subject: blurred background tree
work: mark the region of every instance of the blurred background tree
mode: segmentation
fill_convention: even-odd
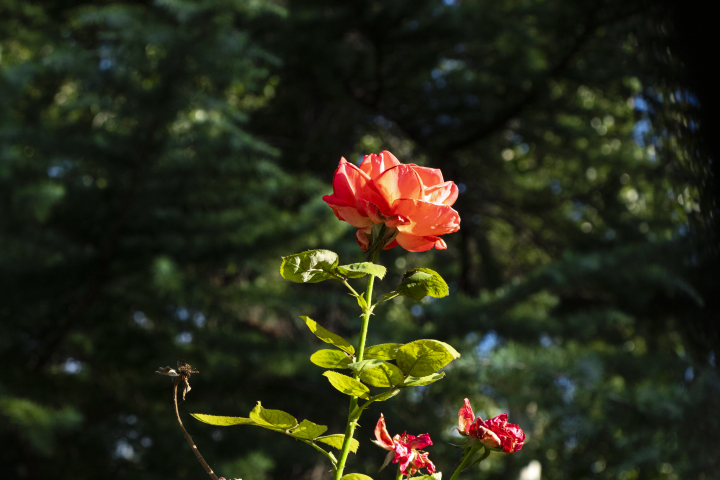
[[[391,272],[379,287],[390,291],[403,271],[416,265],[437,268],[451,284],[451,297],[433,302],[393,302],[373,317],[370,343],[433,337],[448,341],[464,353],[442,381],[373,407],[357,436],[364,441],[382,408],[391,431],[432,434],[431,458],[447,473],[458,459],[455,414],[466,396],[485,418],[505,411],[528,432],[529,441],[518,455],[494,456],[466,478],[530,478],[539,465],[543,479],[717,479],[719,415],[716,191],[697,98],[676,47],[676,10],[636,0],[592,2],[518,1],[259,2],[228,0],[133,2],[4,2],[0,19],[0,358],[0,475],[4,478],[199,478],[204,475],[174,423],[170,383],[151,372],[182,358],[201,371],[180,411],[245,416],[257,400],[341,431],[347,399],[332,389],[307,357],[320,347],[297,318],[304,313],[350,338],[360,329],[354,300],[338,288],[287,284],[278,275],[279,256],[311,248],[332,248],[347,262],[362,260],[351,231],[321,201],[340,155],[353,161],[387,148],[403,161],[437,167],[460,187],[461,232],[448,237],[448,251],[415,254],[395,249],[380,257]],[[221,475],[246,479],[328,478],[329,464],[312,450],[285,437],[248,427],[216,428],[189,419],[185,422],[207,460]],[[365,441],[350,468],[374,476],[384,454]]]

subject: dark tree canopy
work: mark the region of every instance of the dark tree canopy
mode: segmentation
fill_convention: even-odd
[[[320,347],[298,316],[304,314],[351,339],[359,333],[354,300],[336,287],[288,284],[277,273],[281,256],[312,248],[332,248],[347,263],[364,260],[351,227],[337,220],[322,200],[341,155],[352,161],[387,148],[404,162],[436,167],[460,186],[461,232],[447,236],[448,250],[414,254],[395,248],[380,257],[390,272],[377,288],[389,292],[408,268],[430,266],[450,282],[451,297],[431,302],[391,301],[374,313],[369,344],[434,337],[452,344],[463,354],[441,381],[370,408],[359,434],[362,456],[351,456],[352,469],[376,477],[385,452],[369,444],[372,419],[384,413],[391,431],[432,434],[431,457],[448,477],[460,455],[451,428],[465,396],[484,418],[505,412],[529,434],[521,453],[493,456],[467,478],[514,479],[532,460],[541,463],[543,479],[673,480],[718,478],[720,420],[719,335],[717,184],[705,135],[708,123],[677,44],[682,35],[672,8],[639,0],[575,2],[562,0],[327,2],[264,2],[220,0],[138,2],[2,1],[0,8],[0,394],[0,478],[200,478],[203,473],[175,424],[169,380],[151,373],[182,358],[200,371],[179,410],[201,451],[220,476],[248,479],[328,479],[329,463],[308,447],[276,434],[240,426],[217,428],[195,422],[187,412],[245,416],[257,402],[342,430],[346,398],[332,390],[308,357]]]

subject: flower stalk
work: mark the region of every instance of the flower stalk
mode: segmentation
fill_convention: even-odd
[[[348,421],[347,421],[344,440],[339,458],[334,473],[333,480],[339,480],[342,476],[347,458],[349,454],[351,442],[354,435],[355,428],[361,411],[356,412],[358,403],[358,397],[352,396],[350,400]],[[365,346],[370,317],[372,313],[372,294],[376,275],[370,274],[368,280],[366,292],[365,296],[366,306],[363,310],[362,323],[359,342],[356,352],[356,361],[359,362],[363,360],[363,354]],[[374,252],[371,260],[374,265],[377,261],[381,250],[377,248]],[[357,379],[358,374],[354,372],[353,377]]]
[[[491,451],[486,447],[482,444],[478,442],[469,449],[466,454],[461,463],[455,471],[450,479],[451,480],[456,480],[459,476],[472,462],[476,454],[481,448],[485,449],[484,453],[477,459],[475,463],[479,463],[489,456]]]

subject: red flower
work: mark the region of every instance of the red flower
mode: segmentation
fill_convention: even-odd
[[[525,438],[525,434],[519,426],[507,422],[507,414],[504,413],[487,421],[483,421],[480,417],[474,420],[474,415],[468,399],[466,398],[458,414],[458,428],[461,435],[468,436],[477,439],[483,444],[493,448],[500,448],[507,453],[517,452],[522,448]]]
[[[439,169],[426,168],[411,164],[402,164],[388,150],[378,154],[366,155],[358,168],[342,157],[333,179],[333,194],[324,196],[323,200],[331,207],[338,218],[358,228],[356,236],[359,245],[365,250],[369,249],[371,229],[374,224],[384,223],[388,229],[397,229],[397,237],[383,248],[388,249],[399,245],[408,251],[421,252],[432,248],[447,249],[446,243],[438,236],[458,231],[460,219],[458,213],[451,208],[458,196],[458,188],[452,181],[445,182]]]
[[[390,462],[399,463],[400,472],[404,475],[414,475],[420,468],[427,468],[427,472],[431,474],[435,472],[435,466],[428,458],[428,453],[419,450],[433,444],[428,434],[424,434],[416,436],[409,435],[405,432],[401,435],[396,435],[391,438],[387,430],[383,414],[382,413],[375,429],[375,433],[377,440],[372,440],[375,444],[389,451],[384,463],[380,470],[386,467]]]

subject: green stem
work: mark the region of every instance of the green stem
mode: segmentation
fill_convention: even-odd
[[[461,463],[452,476],[449,480],[456,480],[465,468],[471,463],[473,458],[475,454],[479,449],[484,447],[482,444],[478,443],[472,447],[467,454],[463,459]],[[478,461],[478,463],[485,459],[490,453],[489,449],[485,448],[485,451],[481,457]]]
[[[309,445],[321,453],[329,459],[333,465],[334,467],[336,464],[336,460],[332,454],[326,451],[317,445],[313,442],[308,440],[301,439],[301,441]]]
[[[345,279],[344,278],[343,283],[353,294],[357,296],[359,295],[354,289],[347,281],[347,279]]]
[[[398,466],[397,474],[396,475],[396,479],[394,480],[402,480],[403,475],[402,474],[400,469]]]
[[[351,440],[353,437],[358,418],[353,418],[353,413],[357,406],[357,396],[352,396],[350,401],[348,421],[346,427],[343,445],[337,465],[334,472],[333,480],[339,480],[342,476],[346,461],[349,454]],[[368,328],[370,316],[372,312],[370,305],[372,304],[372,293],[374,284],[375,276],[371,274],[368,280],[366,293],[365,297],[368,308],[363,309],[362,323],[359,342],[356,352],[356,361],[359,362],[363,360],[363,356]],[[377,263],[380,251],[378,248],[373,254],[372,263]],[[357,374],[353,373],[353,377],[357,379]]]

